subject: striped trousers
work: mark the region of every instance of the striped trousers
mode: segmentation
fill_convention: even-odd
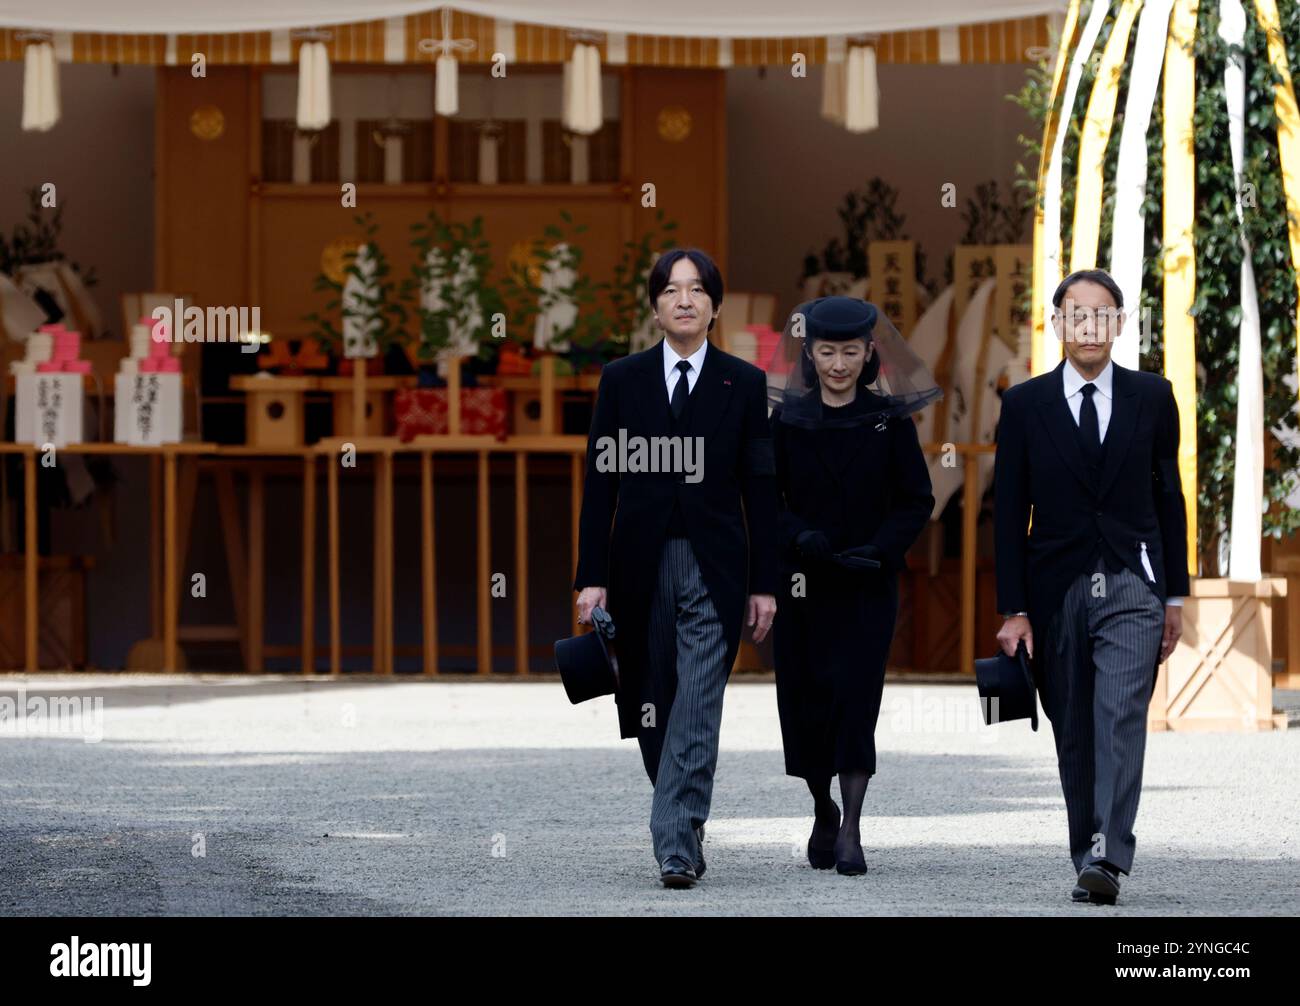
[[[690,540],[672,537],[664,542],[649,622],[648,653],[639,742],[644,765],[654,789],[650,821],[655,856],[661,867],[668,857],[678,857],[696,866],[699,852],[695,830],[708,818],[718,751],[723,695],[729,674],[723,628],[704,583]]]
[[[1044,708],[1052,724],[1069,827],[1070,852],[1076,871],[1091,863],[1104,860],[1127,874],[1131,871],[1136,841],[1133,830],[1140,795],[1147,730],[1146,721],[1164,625],[1164,605],[1151,589],[1127,568],[1111,573],[1099,559],[1094,573],[1082,574],[1071,586],[1041,645],[1043,649]]]

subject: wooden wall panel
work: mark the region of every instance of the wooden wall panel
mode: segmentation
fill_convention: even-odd
[[[325,248],[336,240],[352,238],[359,244],[364,240],[364,231],[353,222],[364,210],[370,212],[379,227],[377,238],[389,262],[393,278],[399,282],[409,275],[415,252],[410,246],[410,224],[423,218],[433,204],[429,196],[366,198],[363,190],[356,209],[342,207],[336,191],[327,195],[267,197],[260,201],[259,225],[260,303],[264,328],[276,337],[297,337],[311,333],[312,325],[302,320],[304,314],[323,309],[331,295],[313,290]]]
[[[182,67],[159,69],[157,117],[157,288],[192,291],[201,305],[259,306],[264,330],[281,337],[299,337],[312,329],[302,316],[323,307],[328,297],[311,289],[325,248],[337,239],[362,236],[353,221],[358,212],[373,212],[395,276],[406,277],[413,259],[408,226],[435,207],[464,222],[481,213],[499,273],[515,243],[535,237],[565,209],[589,228],[581,237],[586,266],[597,281],[610,279],[622,245],[653,220],[653,210],[640,207],[641,185],[648,180],[657,186],[657,207],[679,224],[678,241],[707,249],[726,269],[725,102],[723,72],[628,68],[623,80],[622,183],[591,187],[501,185],[500,192],[476,185],[433,186],[411,185],[376,192],[377,186],[360,185],[356,209],[341,207],[336,185],[269,185],[257,177],[261,160],[257,81],[247,67],[209,67],[208,78],[195,79]],[[222,135],[205,141],[191,131],[191,115],[205,105],[221,110]],[[689,115],[690,129],[678,140],[669,138],[685,119]]]
[[[634,225],[638,236],[653,219],[654,210],[641,207],[642,186],[649,181],[656,186],[657,207],[670,219],[679,222],[676,237],[681,245],[697,245],[713,256],[725,274],[727,254],[726,135],[725,79],[723,71],[640,68],[630,69],[632,91],[630,131],[635,160],[627,174]],[[689,132],[679,140],[685,119],[680,110],[689,115]]]
[[[156,112],[157,144],[155,284],[157,290],[193,292],[199,305],[247,306],[246,260],[248,245],[250,70],[244,67],[209,67],[205,78],[192,78],[189,67],[159,68]],[[191,118],[197,110],[211,108],[220,111],[221,133],[213,139],[201,139],[191,128]],[[212,122],[210,110],[198,116],[203,122]]]

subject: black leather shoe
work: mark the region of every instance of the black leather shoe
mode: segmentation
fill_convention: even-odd
[[[814,869],[829,870],[837,864],[833,846],[829,848],[823,848],[815,846],[810,835],[806,850],[809,863]],[[838,833],[840,822],[839,810],[837,806],[834,830]],[[817,826],[815,821],[813,830],[815,835]]]
[[[1088,891],[1076,884],[1071,893],[1071,901],[1077,903],[1084,903],[1088,902],[1090,896]]]
[[[813,846],[810,838],[807,847],[807,857],[812,868],[820,870],[827,870],[837,865],[833,849],[819,849]]]
[[[702,878],[706,869],[706,864],[703,851],[703,847],[705,834],[703,825],[695,829],[698,845],[698,860],[695,872],[697,878]]]
[[[664,862],[661,868],[661,880],[665,888],[689,888],[694,886],[697,881],[697,875],[694,869],[682,859],[675,857],[671,857]]]
[[[1120,889],[1120,884],[1118,872],[1101,863],[1092,863],[1080,870],[1077,885],[1088,892],[1090,904],[1114,905]]]
[[[847,876],[856,876],[863,875],[868,872],[862,848],[859,843],[845,858],[841,858],[838,851],[834,852],[836,873]]]

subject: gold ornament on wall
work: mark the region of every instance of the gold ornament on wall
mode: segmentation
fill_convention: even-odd
[[[692,118],[690,113],[685,107],[678,105],[662,107],[657,116],[657,127],[658,135],[667,142],[682,142],[690,135],[692,124]]]
[[[507,265],[512,272],[519,270],[525,273],[529,282],[535,286],[539,286],[541,282],[541,261],[538,256],[536,242],[532,240],[519,240],[512,245],[507,256]]]
[[[210,141],[218,138],[224,133],[224,115],[218,106],[208,104],[198,107],[191,114],[189,121],[189,127],[192,134],[201,140]]]
[[[354,255],[358,247],[365,243],[365,238],[348,235],[336,238],[325,245],[321,252],[320,265],[321,272],[334,283],[343,284],[346,278],[346,269],[349,264],[349,256]]]

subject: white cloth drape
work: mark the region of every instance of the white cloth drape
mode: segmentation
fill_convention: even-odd
[[[1264,451],[1263,378],[1259,311],[1250,246],[1242,234],[1243,256],[1240,274],[1241,317],[1239,339],[1237,420],[1233,490],[1229,545],[1228,575],[1232,580],[1258,581],[1261,577],[1261,544],[1263,493]],[[1224,81],[1229,124],[1229,140],[1236,185],[1236,212],[1240,223],[1244,218],[1241,198],[1244,152],[1245,85],[1243,67],[1231,58],[1225,64]],[[1246,17],[1240,0],[1220,0],[1220,36],[1231,46],[1243,45]]]
[[[847,88],[846,65],[844,59],[829,59],[824,66],[821,111],[822,117],[833,123],[843,126],[845,117],[845,100]]]
[[[1131,370],[1139,366],[1141,330],[1140,301],[1145,244],[1145,219],[1142,209],[1147,179],[1147,151],[1146,137],[1157,92],[1173,0],[1148,0],[1140,15],[1125,107],[1117,162],[1110,270],[1123,294],[1126,313],[1125,325],[1114,347],[1113,356],[1117,363]]]
[[[322,41],[306,41],[301,44],[299,54],[299,77],[297,111],[297,125],[300,130],[319,130],[327,127],[331,118],[330,97],[330,74],[328,53]]]
[[[50,42],[35,42],[27,45],[24,56],[24,87],[22,117],[22,129],[26,131],[47,131],[56,124],[60,116],[60,107],[57,66],[53,46]]]
[[[436,59],[435,110],[437,114],[447,116],[457,115],[459,109],[458,94],[458,60],[446,52]]]
[[[879,121],[879,92],[876,65],[876,54],[874,48],[869,46],[854,46],[849,49],[845,72],[846,86],[844,113],[844,127],[851,132],[866,132],[877,128]]]
[[[580,42],[574,45],[571,59],[564,64],[562,86],[563,99],[562,124],[570,131],[583,134],[593,134],[601,128],[603,117],[599,53],[595,46]]]

